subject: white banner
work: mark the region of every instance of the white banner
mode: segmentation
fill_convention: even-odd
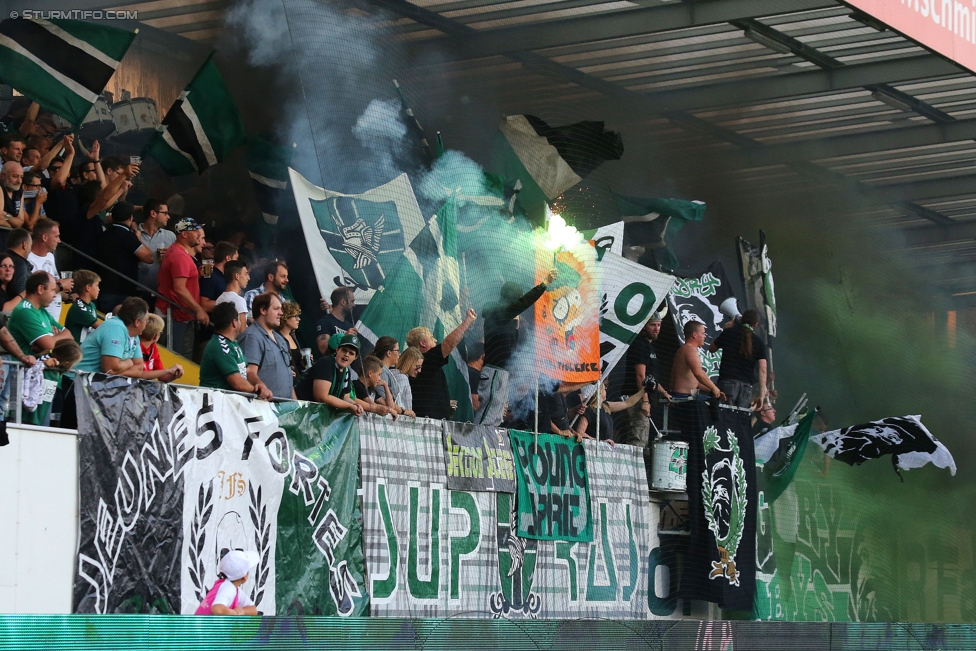
[[[280,458],[281,449],[266,445],[278,424],[270,403],[249,400],[241,396],[198,390],[180,390],[184,421],[195,435],[193,443],[195,460],[184,468],[183,541],[181,583],[181,613],[191,615],[217,579],[217,565],[224,552],[232,548],[258,551],[260,561],[241,588],[255,600],[258,610],[267,615],[275,615],[276,593],[275,559],[276,555],[278,513],[289,462]]]

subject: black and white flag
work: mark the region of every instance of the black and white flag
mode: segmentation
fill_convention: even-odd
[[[710,344],[722,331],[722,325],[731,318],[721,312],[720,307],[727,299],[734,298],[733,290],[721,262],[714,262],[701,276],[686,278],[677,278],[668,295],[668,305],[679,341],[684,344],[683,329],[687,322],[696,321],[705,324],[705,343]],[[713,353],[702,350],[700,354],[703,367],[708,375],[713,378],[717,377],[721,358],[721,349]]]
[[[852,465],[859,465],[870,459],[876,459],[886,455],[892,455],[892,463],[896,470],[908,470],[921,467],[930,462],[940,468],[949,468],[952,475],[956,475],[956,465],[950,451],[927,430],[920,420],[919,414],[903,417],[893,417],[814,435],[810,440],[820,445],[828,456]]]

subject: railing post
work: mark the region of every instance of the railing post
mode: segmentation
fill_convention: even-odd
[[[173,327],[172,316],[173,310],[170,308],[166,310],[166,346],[171,352],[173,349]]]
[[[13,377],[13,382],[10,393],[13,400],[15,400],[15,423],[19,424],[22,423],[22,413],[23,407],[21,393],[21,387],[22,377],[20,371],[22,367],[19,364],[12,367],[14,372],[12,373]]]

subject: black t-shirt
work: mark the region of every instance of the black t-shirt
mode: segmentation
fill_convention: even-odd
[[[639,336],[631,344],[625,357],[626,372],[621,389],[621,395],[633,395],[638,392],[640,388],[637,383],[634,367],[638,364],[645,364],[645,376],[652,376],[658,379],[658,365],[656,353],[653,343],[643,337]]]
[[[227,281],[221,270],[214,267],[210,278],[200,277],[199,280],[200,296],[208,298],[215,301],[220,295],[226,291]]]
[[[446,377],[443,368],[449,361],[449,357],[445,357],[442,352],[442,348],[439,343],[424,354],[424,362],[420,373],[414,378],[410,378],[410,383],[413,396],[413,411],[420,417],[427,417],[435,419],[448,419],[450,412],[450,399]]]
[[[719,372],[719,378],[739,381],[750,384],[754,382],[754,372],[757,360],[766,359],[766,348],[761,339],[743,326],[736,326],[724,330],[714,342],[717,347],[722,350],[722,357]],[[747,358],[740,355],[740,351],[744,336],[752,337],[752,356]]]
[[[6,253],[10,254],[14,264],[15,270],[13,277],[7,287],[7,294],[11,297],[25,292],[27,278],[33,270],[33,265],[27,260],[9,249]]]
[[[352,323],[339,319],[330,313],[327,313],[317,322],[315,332],[317,340],[320,335],[326,335],[330,337],[334,334],[343,333],[354,327]]]
[[[55,187],[50,189],[48,197],[44,205],[45,214],[52,219],[59,222],[61,238],[70,244],[74,244],[79,206],[78,187],[68,185],[64,187]]]
[[[599,411],[600,423],[600,441],[613,439],[614,435],[614,420],[602,407]],[[593,408],[587,408],[584,416],[587,420],[587,425],[586,434],[596,437],[596,417]]]
[[[86,254],[93,257],[97,257],[97,244],[104,230],[104,225],[98,214],[88,219],[87,214],[90,204],[83,204],[78,210],[74,219],[73,232],[74,242],[71,243],[81,251]]]
[[[356,394],[352,385],[351,375],[348,368],[344,369],[338,369],[334,356],[326,356],[319,359],[309,370],[295,388],[296,396],[299,400],[313,401],[313,387],[315,379],[331,382],[329,394],[336,397],[341,397],[348,393],[352,393],[353,398]]]
[[[367,388],[363,382],[357,379],[353,381],[353,386],[355,390],[355,396],[360,399],[365,400],[372,399],[376,401],[378,397],[376,391],[376,387],[371,388]]]
[[[551,432],[550,423],[558,428],[562,430],[568,430],[570,426],[568,414],[568,407],[565,394],[556,392],[540,392],[539,396],[540,408],[540,413],[539,424],[540,432]]]
[[[3,189],[4,207],[4,212],[13,216],[16,217],[19,213],[22,200],[23,190],[14,191],[8,195],[7,191]]]
[[[470,366],[468,366],[468,374],[469,378],[470,392],[472,395],[477,394],[481,379],[481,371]]]
[[[138,268],[139,260],[134,253],[143,245],[138,236],[127,227],[121,224],[110,224],[98,238],[96,246],[96,258],[108,267],[114,269],[127,278],[134,280],[138,280]],[[101,291],[113,294],[134,294],[137,290],[136,286],[111,273],[103,273],[100,285]]]

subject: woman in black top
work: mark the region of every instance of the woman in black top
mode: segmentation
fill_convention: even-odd
[[[629,396],[626,401],[606,401],[606,383],[600,385],[601,396],[600,416],[600,439],[613,444],[614,424],[610,414],[631,408],[641,400],[646,390],[642,387],[633,395]],[[578,439],[587,438],[596,439],[596,413],[594,409],[596,401],[595,393],[587,402],[585,410],[573,426],[573,430],[576,434]]]
[[[306,362],[301,352],[302,348],[299,338],[298,328],[300,323],[301,307],[296,303],[285,301],[282,305],[282,313],[280,323],[277,329],[287,342],[289,349],[292,370],[296,385],[307,370]]]
[[[758,409],[763,403],[766,393],[766,348],[763,342],[754,332],[759,322],[759,312],[751,308],[742,315],[740,323],[724,330],[709,346],[709,351],[714,352],[721,349],[722,354],[717,385],[720,390],[725,393],[731,404],[738,407]],[[758,367],[758,393],[753,396],[757,365]]]
[[[8,292],[8,288],[13,278],[15,271],[14,261],[9,253],[0,253],[0,309],[5,312],[9,312],[20,303],[21,299],[19,295]]]

